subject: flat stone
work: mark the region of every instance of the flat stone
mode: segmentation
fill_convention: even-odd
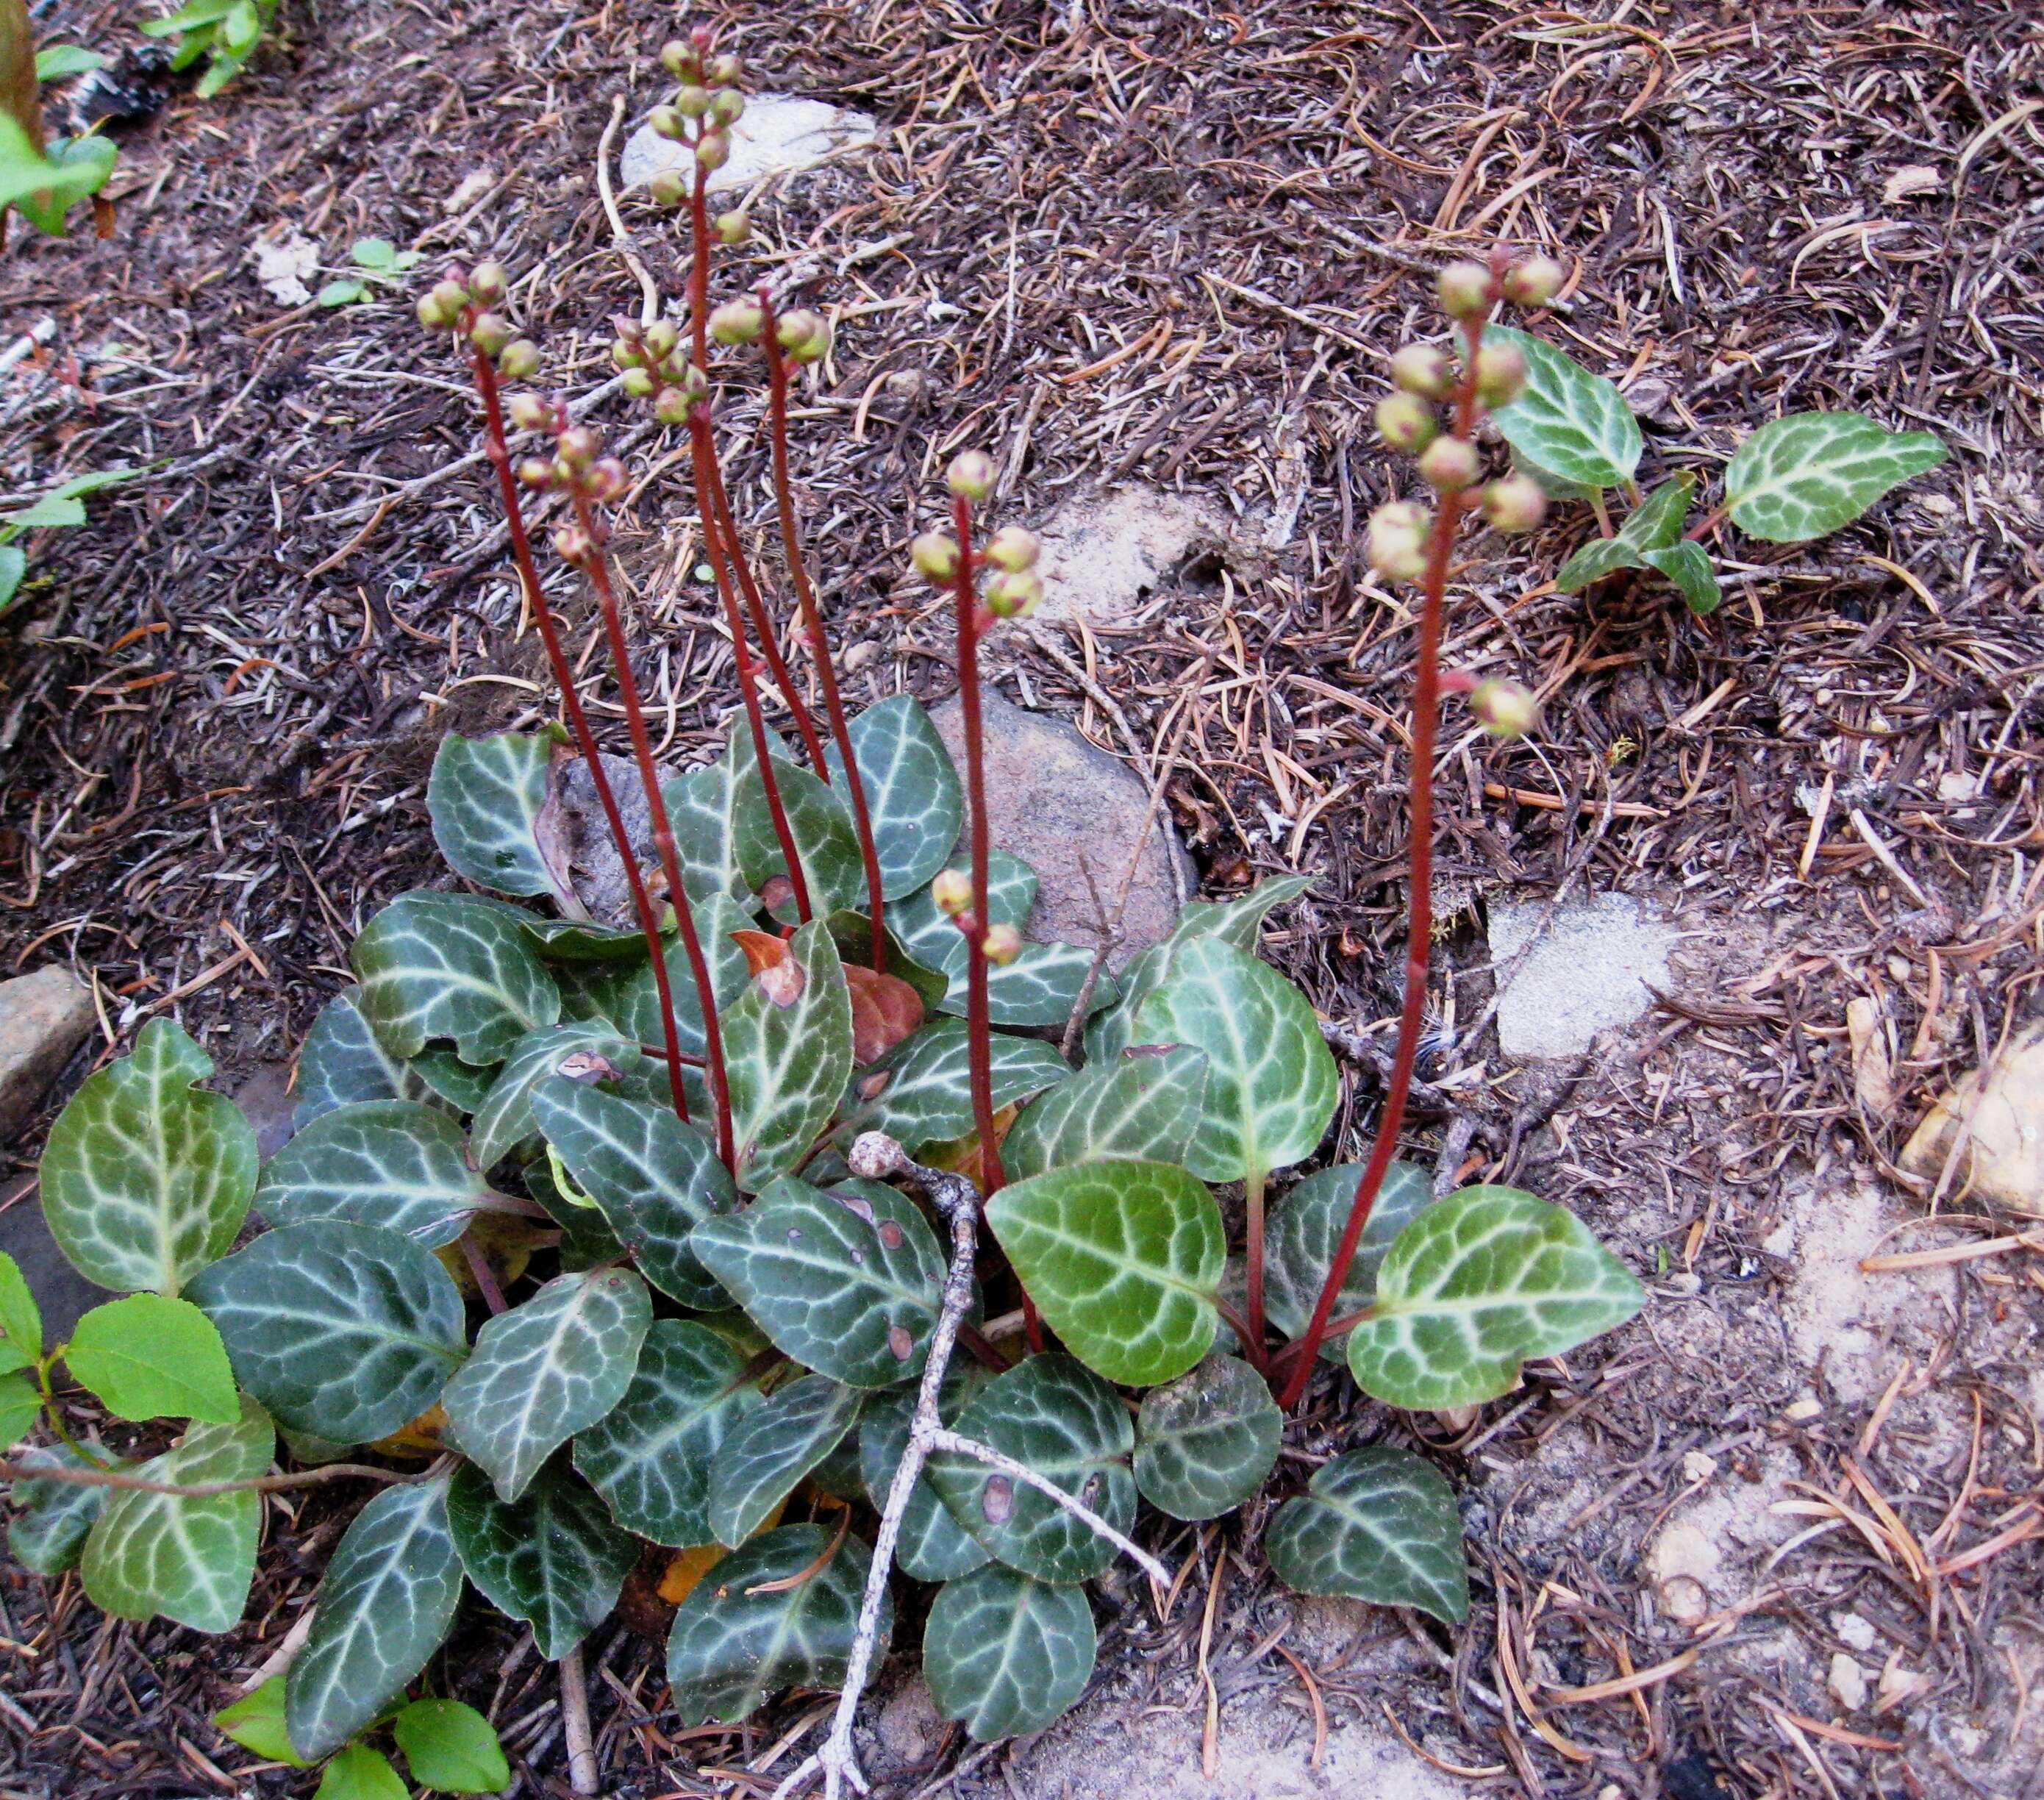
[[[1552,925],[1511,973],[1500,994],[1496,1021],[1500,1048],[1506,1058],[1520,1060],[1575,1056],[1587,1052],[1600,1032],[1628,1025],[1642,1017],[1673,983],[1667,959],[1680,935],[1673,925],[1650,916],[1639,902],[1627,896],[1606,894],[1563,906],[1554,913]],[[1533,940],[1549,910],[1546,902],[1493,903],[1489,909],[1489,943],[1493,961],[1502,976],[1514,958]]]
[[[1186,495],[1136,485],[1078,497],[1059,508],[1039,533],[1043,548],[1038,567],[1045,591],[1035,617],[1055,622],[1112,623],[1138,611],[1158,589],[1178,581],[1188,566],[1222,552],[1228,540],[1219,516]]]
[[[1149,807],[1149,785],[1116,758],[1096,748],[1067,721],[1025,710],[988,691],[982,699],[992,844],[1024,860],[1037,871],[1040,886],[1024,937],[1094,947],[1101,942],[1100,917],[1080,860],[1082,856],[1110,917]],[[1122,941],[1109,962],[1116,970],[1171,930],[1179,909],[1171,862],[1177,859],[1189,892],[1197,883],[1190,863],[1166,820],[1154,829],[1143,849],[1122,921]],[[962,772],[962,717],[956,696],[932,710],[934,723]]]
[[[727,161],[709,178],[707,190],[711,194],[748,187],[766,177],[809,167],[833,153],[873,142],[879,127],[870,115],[797,95],[759,94],[748,98],[745,112],[731,133],[732,152]],[[694,163],[690,147],[660,137],[643,123],[628,137],[620,156],[620,183],[626,191],[642,186],[663,167],[688,168]]]
[[[574,890],[594,919],[615,926],[636,926],[637,922],[622,859],[619,856],[586,760],[577,757],[558,765],[559,798],[564,815]],[[655,860],[649,807],[634,761],[605,753],[602,759],[605,771],[623,817],[640,868],[651,869]],[[663,783],[674,777],[672,769],[657,771]]]
[[[0,1191],[0,1251],[13,1258],[40,1310],[46,1345],[67,1340],[83,1313],[113,1297],[110,1293],[84,1279],[64,1257],[48,1230],[39,1198],[30,1193],[35,1178],[28,1175]]]
[[[1899,1160],[1903,1169],[1932,1183],[1939,1179],[1962,1121],[1971,1125],[1953,1188],[1988,1198],[2016,1214],[2044,1218],[2044,1026],[2034,1026],[2019,1034],[1985,1071],[1972,1071],[1935,1102],[1908,1142]]]
[[[264,1063],[235,1089],[232,1096],[255,1131],[259,1156],[266,1163],[286,1144],[292,1136],[295,1101],[291,1091],[292,1064],[287,1062]]]
[[[63,964],[51,964],[0,983],[0,1141],[8,1140],[40,1104],[51,1084],[93,1028],[96,1016],[90,988]]]

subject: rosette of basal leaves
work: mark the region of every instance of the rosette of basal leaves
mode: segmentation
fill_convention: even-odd
[[[1350,1369],[1366,1391],[1397,1406],[1439,1409],[1479,1403],[1509,1391],[1524,1360],[1562,1352],[1631,1318],[1643,1303],[1644,1294],[1635,1278],[1568,1211],[1513,1188],[1479,1185],[1460,1190],[1420,1212],[1400,1233],[1379,1267],[1370,1313],[1350,1333],[1347,1351]]]
[[[987,1222],[1047,1322],[1081,1361],[1113,1382],[1141,1385],[1169,1380],[1197,1363],[1212,1344],[1220,1323],[1215,1302],[1226,1258],[1225,1236],[1218,1206],[1206,1186],[1181,1167],[1158,1162],[1113,1160],[1066,1167],[1003,1187],[986,1204]]]
[[[1274,1571],[1294,1590],[1308,1595],[1361,1598],[1372,1604],[1414,1606],[1450,1625],[1460,1621],[1468,1610],[1467,1579],[1461,1545],[1461,1527],[1452,1488],[1436,1469],[1410,1452],[1372,1446],[1345,1453],[1314,1473],[1307,1492],[1281,1507],[1266,1535],[1265,1550]]]
[[[778,1349],[797,1362],[850,1387],[871,1389],[889,1387],[919,1375],[939,1309],[946,1263],[930,1226],[912,1204],[891,1187],[848,1179],[822,1190],[791,1177],[774,1183],[741,1213],[708,1220],[696,1228],[690,1241],[697,1255]]]
[[[194,1273],[229,1248],[248,1212],[256,1186],[258,1158],[254,1131],[231,1099],[196,1087],[214,1071],[212,1060],[175,1023],[159,1018],[144,1026],[133,1052],[90,1076],[54,1125],[40,1167],[42,1204],[52,1234],[67,1259],[89,1281],[117,1290],[148,1289],[174,1297]]]
[[[678,1609],[668,1640],[667,1665],[672,1698],[685,1729],[713,1719],[731,1724],[745,1717],[777,1690],[793,1685],[829,1688],[842,1682],[849,1663],[872,1552],[859,1538],[847,1535],[833,1546],[832,1531],[820,1525],[795,1525],[766,1531],[717,1563],[713,1578],[699,1582]],[[881,1613],[874,1658],[883,1658],[893,1624],[891,1596]]]

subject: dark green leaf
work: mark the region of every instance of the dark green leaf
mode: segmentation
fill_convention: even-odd
[[[531,1624],[541,1656],[558,1661],[608,1616],[638,1556],[636,1542],[613,1523],[601,1498],[572,1475],[566,1456],[542,1468],[514,1503],[500,1500],[481,1470],[467,1465],[455,1471],[447,1503],[453,1540],[471,1581],[499,1610]]]
[[[968,1033],[963,1021],[947,1018],[925,1025],[854,1079],[836,1140],[847,1146],[864,1131],[880,1130],[897,1139],[912,1154],[924,1145],[957,1139],[973,1129]],[[1051,1086],[1070,1073],[1070,1067],[1054,1047],[1039,1040],[995,1034],[991,1043],[993,1105],[997,1110]]]
[[[924,967],[957,980],[965,978],[970,948],[954,920],[937,907],[926,884],[905,899],[889,902],[886,909],[886,923],[906,955]],[[989,924],[1009,924],[1020,930],[1027,925],[1039,884],[1035,872],[1025,861],[1005,852],[993,850],[989,857],[987,912]]]
[[[1133,1471],[1137,1487],[1145,1498],[1173,1517],[1191,1521],[1212,1518],[1234,1509],[1255,1494],[1276,1463],[1284,1422],[1266,1380],[1246,1363],[1231,1356],[1213,1355],[1178,1380],[1146,1395],[1138,1415]]]
[[[684,888],[692,901],[699,904],[714,896],[737,900],[750,895],[737,860],[732,809],[738,774],[734,750],[717,761],[661,784],[661,792],[667,810]],[[742,721],[734,734],[734,741],[745,734]]]
[[[1307,1491],[1281,1507],[1265,1537],[1265,1549],[1273,1570],[1294,1590],[1308,1595],[1355,1598],[1377,1605],[1413,1606],[1451,1625],[1466,1617],[1469,1599],[1460,1523],[1452,1488],[1437,1470],[1411,1452],[1375,1445],[1349,1452],[1316,1471]]]
[[[1062,1025],[1070,1017],[1094,962],[1093,950],[1067,944],[1025,944],[1012,963],[989,967],[988,1016],[993,1025],[1011,1026]],[[1116,978],[1103,967],[1088,997],[1089,1013],[1113,1003],[1118,990]],[[962,1017],[969,1008],[969,976],[954,976],[939,1010]]]
[[[816,915],[824,918],[839,907],[862,905],[865,879],[857,837],[846,802],[818,777],[808,771],[776,760],[774,771],[779,795]],[[748,752],[738,777],[732,808],[735,852],[747,889],[756,895],[788,872],[758,765]],[[793,923],[797,915],[791,898],[773,910],[782,923]]]
[[[473,1114],[480,1108],[492,1089],[504,1064],[499,1063],[474,1067],[464,1062],[451,1048],[432,1045],[411,1059],[409,1067],[422,1084],[428,1102],[437,1099],[457,1114]]]
[[[1010,1179],[1022,1179],[1058,1167],[1105,1160],[1131,1159],[1169,1162],[1181,1159],[1200,1116],[1207,1079],[1207,1061],[1203,1052],[1185,1047],[1128,1055],[1074,1075],[1039,1096],[1024,1109],[1001,1145],[1004,1169]]]
[[[9,1525],[8,1545],[16,1560],[34,1574],[52,1578],[78,1564],[89,1531],[100,1515],[110,1490],[106,1487],[52,1479],[21,1479],[13,1483],[10,1498],[19,1511]],[[12,1459],[22,1467],[82,1469],[92,1466],[69,1445],[23,1449]],[[125,1466],[109,1458],[114,1468]]]
[[[1854,413],[1810,412],[1787,416],[1762,427],[1741,444],[1724,471],[1726,506],[1734,524],[1755,537],[1777,542],[1800,542],[1825,535],[1853,521],[1893,487],[1945,461],[1945,445],[1931,432],[1890,433],[1869,417]]]
[[[691,910],[720,1018],[747,989],[746,957],[730,933],[754,926],[753,917],[721,896],[694,901]],[[634,1044],[665,1049],[665,1039],[657,980],[648,957],[607,984],[594,1010]],[[686,1055],[701,1056],[706,1048],[701,1001],[685,945],[678,932],[667,937],[664,960],[674,1008],[678,1046]]]
[[[911,893],[938,872],[957,841],[963,811],[960,783],[943,742],[921,703],[910,694],[897,694],[878,702],[850,721],[848,733],[863,787],[881,871],[882,897],[889,901]],[[825,753],[836,792],[847,794],[842,759],[834,742]]]
[[[547,894],[575,904],[561,847],[550,857],[542,828],[554,752],[564,737],[557,727],[528,735],[509,732],[471,739],[451,732],[442,738],[431,770],[427,798],[434,838],[443,856],[458,875],[498,893],[523,896]]]
[[[72,1376],[93,1392],[116,1417],[137,1421],[171,1416],[229,1425],[240,1417],[235,1380],[219,1333],[201,1309],[186,1301],[141,1292],[92,1308],[81,1317],[64,1351],[64,1360]]]
[[[358,1003],[355,989],[340,993],[322,1009],[300,1048],[294,1121],[299,1132],[322,1114],[351,1103],[385,1100],[425,1101],[433,1092],[409,1063],[382,1049]]]
[[[1304,1334],[1350,1215],[1363,1165],[1341,1164],[1317,1172],[1296,1185],[1273,1211],[1266,1233],[1265,1300],[1268,1317],[1277,1328],[1293,1340]],[[1431,1178],[1416,1164],[1394,1161],[1388,1167],[1329,1319],[1345,1318],[1369,1306],[1374,1297],[1377,1270],[1398,1233],[1432,1201]],[[1328,1333],[1320,1354],[1331,1361],[1345,1361],[1346,1333]]]
[[[1722,598],[1716,575],[1708,554],[1698,543],[1685,542],[1647,552],[1643,559],[1646,565],[1669,580],[1681,593],[1692,613],[1700,617],[1716,610]]]
[[[533,1088],[567,1070],[572,1079],[576,1068],[606,1064],[622,1073],[637,1067],[642,1060],[636,1045],[604,1025],[572,1023],[548,1026],[524,1036],[507,1056],[502,1069],[472,1121],[472,1154],[478,1167],[486,1170],[508,1155],[519,1142],[538,1130],[532,1105]]]
[[[989,1561],[988,1552],[961,1527],[936,1495],[926,1475],[920,1475],[911,1491],[896,1544],[896,1563],[915,1580],[942,1582],[966,1573]],[[918,1398],[915,1390],[905,1388],[874,1395],[861,1421],[858,1441],[863,1483],[875,1512],[884,1511],[889,1489],[908,1445],[910,1421]],[[978,1363],[959,1358],[947,1368],[939,1396],[939,1417],[947,1425],[955,1425],[959,1413],[990,1378]]]
[[[1055,1721],[1078,1699],[1092,1675],[1098,1639],[1089,1605],[1081,1587],[1047,1585],[996,1563],[946,1583],[933,1601],[925,1629],[924,1673],[935,1706],[942,1716],[963,1720],[972,1738],[983,1743],[1041,1730]]]
[[[434,1039],[451,1038],[463,1060],[479,1066],[503,1060],[525,1033],[556,1021],[560,1007],[559,991],[521,927],[517,908],[474,897],[420,891],[404,895],[377,914],[355,942],[350,960],[359,980],[359,1003],[385,1049],[401,1057],[413,1056]]]
[[[715,1540],[734,1548],[750,1538],[801,1480],[837,1447],[857,1421],[865,1397],[861,1390],[840,1385],[821,1375],[809,1375],[778,1389],[734,1428],[711,1466],[708,1511]]]
[[[799,986],[792,994],[755,979],[725,1015],[724,1039],[740,1184],[755,1189],[797,1168],[829,1123],[853,1068],[851,1008],[842,965],[825,924],[820,919],[799,929],[788,944],[789,959],[774,975],[799,972]]]
[[[1556,577],[1556,586],[1563,592],[1575,593],[1616,570],[1648,568],[1650,555],[1681,542],[1681,529],[1695,483],[1695,475],[1685,472],[1662,484],[1646,501],[1628,514],[1614,537],[1593,539],[1572,555]]]
[[[454,1242],[490,1190],[469,1160],[467,1143],[459,1125],[443,1111],[414,1101],[378,1100],[351,1103],[317,1113],[265,1167],[255,1198],[256,1209],[275,1226],[337,1219],[393,1229],[430,1247]]]
[[[404,1753],[412,1779],[426,1787],[450,1793],[498,1793],[510,1785],[510,1771],[495,1731],[481,1712],[456,1700],[430,1698],[412,1702],[398,1713],[391,1727],[398,1747]]]

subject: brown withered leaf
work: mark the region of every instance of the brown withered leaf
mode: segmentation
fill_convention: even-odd
[[[792,1005],[801,994],[806,978],[799,964],[791,957],[787,941],[776,935],[745,929],[728,934],[745,954],[750,974],[775,1006],[784,1009]]]
[[[859,964],[847,963],[843,967],[851,998],[855,1065],[862,1067],[882,1056],[915,1031],[924,1022],[924,1010],[922,997],[905,981]]]

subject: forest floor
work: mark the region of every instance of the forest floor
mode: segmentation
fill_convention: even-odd
[[[1135,483],[1187,496],[1216,522],[1212,540],[1123,617],[1008,636],[999,685],[1147,771],[1177,732],[1171,804],[1210,895],[1285,871],[1316,877],[1267,942],[1327,1017],[1369,1031],[1397,1012],[1411,617],[1362,565],[1359,521],[1409,478],[1369,433],[1385,354],[1430,323],[1427,268],[1495,240],[1546,246],[1581,271],[1553,339],[1623,384],[1649,429],[1642,476],[1718,464],[1742,432],[1788,410],[1846,407],[1945,437],[1950,460],[1815,545],[1721,544],[1728,602],[1699,621],[1662,587],[1558,594],[1550,578],[1591,525],[1577,506],[1509,551],[1477,537],[1451,596],[1449,658],[1539,688],[1541,733],[1503,747],[1451,725],[1441,758],[1440,1115],[1413,1121],[1408,1152],[1568,1203],[1648,1282],[1646,1311],[1466,1425],[1417,1421],[1463,1489],[1477,1608],[1452,1635],[1365,1607],[1297,1602],[1269,1577],[1254,1516],[1159,1539],[1189,1574],[1168,1618],[1129,1594],[1080,1712],[1041,1739],[978,1759],[891,1670],[874,1757],[889,1796],[1447,1794],[2034,1797],[2044,1790],[2044,1261],[2011,1224],[1895,1166],[1929,1102],[2038,1014],[2044,958],[2043,39],[2008,4],[1550,6],[856,2],[715,14],[759,86],[874,114],[877,142],[755,197],[751,275],[804,262],[838,339],[797,429],[810,536],[855,701],[954,686],[941,617],[904,566],[955,448],[983,445],[1004,469],[1001,517],[1038,524],[1074,497]],[[594,179],[605,126],[662,98],[663,10],[287,2],[279,38],[217,99],[136,77],[107,238],[13,244],[0,267],[0,345],[34,340],[0,375],[0,506],[89,468],[148,468],[92,501],[90,525],[31,540],[33,593],[0,623],[0,973],[63,959],[94,981],[105,1028],[64,1084],[171,1008],[236,1083],[285,1063],[378,906],[438,874],[423,791],[438,736],[535,721],[547,693],[506,567],[463,384],[399,294],[334,310],[279,302],[254,260],[305,240],[328,275],[359,237],[512,266],[529,325],[571,390],[607,379],[608,317],[641,298]],[[0,1570],[0,1793],[77,1799],[309,1789],[291,1771],[258,1773],[206,1721],[301,1613],[345,1513],[277,1495],[251,1625],[225,1641],[101,1618],[76,1586]],[[1675,986],[1647,1020],[1566,1065],[1511,1063],[1489,1029],[1488,908],[1570,890],[1631,894],[1680,929]],[[642,433],[621,544],[666,755],[687,761],[720,737],[734,694],[668,443]],[[790,1765],[778,1741],[815,1697],[743,1730],[669,1733],[658,1643],[620,1617],[587,1647],[606,1794],[757,1795]],[[557,1681],[521,1628],[473,1622],[444,1652],[434,1679],[492,1710],[526,1793],[567,1794]],[[37,35],[129,50],[133,20],[100,0],[52,0]],[[667,225],[627,197],[620,218],[651,282],[675,294],[681,262]],[[744,405],[727,410],[736,504],[764,517],[763,457]],[[1312,1442],[1416,1428],[1322,1403]],[[1343,1148],[1366,1137],[1377,1088],[1353,1067]],[[30,1170],[48,1114],[8,1148],[0,1177]],[[594,621],[564,585],[578,643]]]

